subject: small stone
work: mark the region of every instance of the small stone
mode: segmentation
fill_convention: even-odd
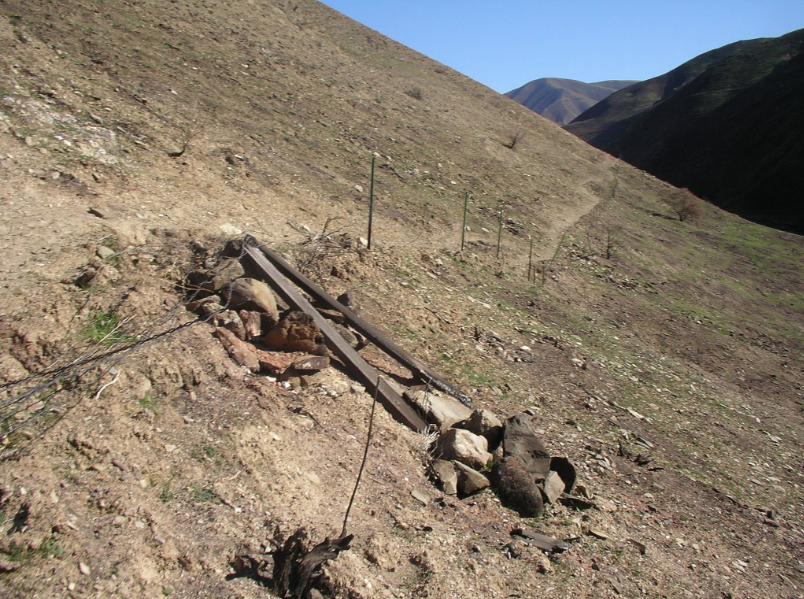
[[[316,474],[312,472],[308,472],[307,475],[308,480],[312,483],[316,485],[320,485],[321,483],[320,477]]]
[[[134,523],[135,528],[139,529],[143,529],[146,527],[146,523],[144,521],[140,520],[136,520]]]
[[[55,504],[59,502],[59,498],[55,490],[52,490],[50,494],[50,499],[53,504]]]
[[[79,570],[83,575],[88,576],[91,574],[91,570],[89,566],[83,562],[79,562],[78,566]]]
[[[434,460],[432,464],[433,471],[440,484],[443,491],[446,495],[456,495],[458,490],[457,485],[458,477],[455,466],[452,462],[445,460]]]
[[[428,504],[430,500],[430,497],[424,493],[415,489],[411,491],[411,496],[418,501],[424,505]]]
[[[295,358],[293,355],[282,352],[272,352],[256,349],[256,355],[259,363],[262,369],[273,375],[279,375],[289,368]]]
[[[167,444],[164,447],[164,448],[167,453],[171,453],[177,449],[177,448],[175,445]]]
[[[262,314],[256,311],[240,310],[239,315],[240,319],[243,324],[245,333],[246,339],[251,340],[259,338],[262,334]]]
[[[630,538],[626,541],[635,546],[641,555],[646,555],[646,549],[647,551],[646,545],[634,539]],[[693,547],[697,552],[698,548],[697,545],[693,543]]]
[[[106,260],[114,256],[116,252],[112,249],[106,246],[98,246],[96,253],[99,258],[103,260]]]
[[[404,395],[405,399],[414,404],[425,417],[426,422],[437,425],[443,431],[453,426],[456,422],[468,419],[471,415],[472,411],[455,399],[436,393],[429,393],[424,390],[406,391]]]
[[[490,486],[490,482],[487,477],[473,469],[459,462],[453,462],[458,478],[457,485],[459,495],[463,497],[472,495]]]
[[[330,363],[329,357],[323,356],[311,356],[293,363],[292,366],[295,370],[302,372],[316,372],[324,369],[328,367]]]
[[[551,563],[549,558],[543,553],[540,550],[534,553],[532,560],[536,563],[536,569],[538,573],[543,574],[550,574],[555,572],[554,568]]]
[[[544,481],[543,489],[544,497],[548,503],[554,504],[564,491],[565,485],[556,471],[550,471]]]
[[[357,183],[354,187],[356,191],[360,192],[358,193],[363,193],[364,190],[362,186],[358,184]]]
[[[608,535],[602,531],[598,529],[589,529],[588,534],[592,536],[601,540],[605,540],[610,539]]]
[[[147,488],[148,484],[147,480],[145,479],[141,479],[139,482],[141,488]]]
[[[166,542],[165,538],[158,534],[157,534],[153,536],[153,540],[157,543],[161,545],[162,545]]]
[[[10,561],[4,558],[0,557],[0,572],[12,572],[17,570],[20,568],[21,564]]]
[[[228,329],[234,333],[236,337],[242,341],[247,339],[245,327],[238,313],[233,310],[227,310],[213,316],[213,324],[217,327],[223,327]]]
[[[232,332],[228,328],[218,327],[216,333],[222,344],[232,358],[237,363],[248,368],[253,372],[260,371],[260,364],[257,357],[255,348],[241,340]]]

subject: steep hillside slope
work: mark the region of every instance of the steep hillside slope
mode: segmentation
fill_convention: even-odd
[[[271,552],[301,526],[315,543],[339,535],[364,454],[366,468],[347,525],[353,547],[328,564],[317,588],[326,596],[356,598],[537,596],[790,596],[804,585],[804,477],[802,471],[804,380],[804,239],[743,221],[706,203],[698,220],[679,221],[669,208],[679,190],[613,158],[502,96],[309,0],[286,2],[14,0],[0,4],[0,431],[0,597],[264,597],[272,595]],[[249,232],[278,251],[335,296],[348,291],[359,314],[501,418],[524,413],[552,455],[570,458],[589,504],[548,505],[542,518],[521,518],[488,489],[464,498],[443,494],[431,477],[427,435],[408,430],[379,409],[367,444],[372,398],[338,361],[316,374],[274,376],[235,363],[191,300],[190,273],[209,268],[224,278],[237,267],[219,268],[225,244]],[[422,382],[370,343],[360,354],[387,377],[404,386]],[[549,557],[510,534],[523,526],[568,542],[569,550]],[[372,249],[365,246],[371,156],[377,161]],[[471,195],[461,252],[464,193]]]
[[[627,87],[611,95],[575,118],[566,128],[592,145],[601,149],[606,150],[629,128],[634,118],[676,93],[684,86],[711,66],[730,56],[739,50],[751,48],[765,40],[756,39],[733,43],[700,55],[665,74]]]
[[[628,80],[617,80],[588,83],[568,79],[556,78],[541,78],[530,82],[503,95],[516,101],[526,107],[559,124],[564,125],[569,123],[579,115],[614,92],[637,82]]]

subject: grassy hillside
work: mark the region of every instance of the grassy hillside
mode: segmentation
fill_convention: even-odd
[[[530,109],[561,125],[569,123],[580,114],[612,93],[636,82],[633,81],[607,81],[592,83],[586,83],[574,80],[555,78],[542,78],[530,82],[505,94],[507,96]]]
[[[271,564],[270,550],[301,525],[315,542],[338,535],[363,455],[371,397],[338,365],[293,383],[246,371],[231,360],[208,324],[186,309],[182,286],[188,271],[215,266],[226,241],[250,233],[280,251],[334,295],[352,292],[361,315],[503,419],[527,410],[551,454],[570,457],[595,507],[582,512],[559,504],[537,519],[522,519],[488,490],[464,499],[443,495],[429,477],[425,436],[405,429],[379,409],[363,478],[348,525],[354,546],[329,565],[321,592],[333,597],[650,596],[788,596],[804,583],[802,484],[804,324],[803,239],[739,219],[707,203],[698,218],[680,222],[670,207],[679,190],[590,146],[522,106],[312,1],[17,1],[0,4],[0,296],[0,526],[0,593],[13,597],[84,595],[133,597],[268,596],[273,586],[246,566]],[[569,551],[549,558],[509,534],[522,526],[569,541]],[[413,384],[410,373],[369,345],[363,357],[399,383]],[[377,158],[372,250],[357,241],[366,234],[370,159]],[[471,192],[465,250],[460,249],[464,193]],[[499,209],[504,209],[501,249],[497,252]],[[532,238],[535,276],[527,278]]]

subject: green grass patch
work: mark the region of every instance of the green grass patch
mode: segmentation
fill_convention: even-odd
[[[220,499],[213,489],[201,487],[198,483],[193,483],[188,489],[188,493],[191,499],[198,502],[221,503]]]
[[[89,341],[98,344],[109,345],[121,342],[134,342],[135,338],[124,334],[118,330],[120,323],[120,317],[116,313],[110,312],[97,312],[91,316],[83,332],[83,337]]]

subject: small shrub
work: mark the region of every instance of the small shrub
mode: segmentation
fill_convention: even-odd
[[[525,133],[521,129],[513,133],[509,134],[506,142],[501,143],[503,146],[509,149],[515,149],[516,145],[524,138]]]
[[[417,100],[421,101],[423,98],[423,93],[420,87],[415,87],[403,92],[407,95]]]
[[[220,500],[214,490],[207,488],[203,488],[195,482],[188,489],[189,494],[192,499],[199,502],[220,503]]]
[[[688,189],[684,188],[676,192],[669,202],[672,209],[676,214],[681,223],[687,220],[694,221],[701,217],[703,212],[700,200],[691,192]]]

